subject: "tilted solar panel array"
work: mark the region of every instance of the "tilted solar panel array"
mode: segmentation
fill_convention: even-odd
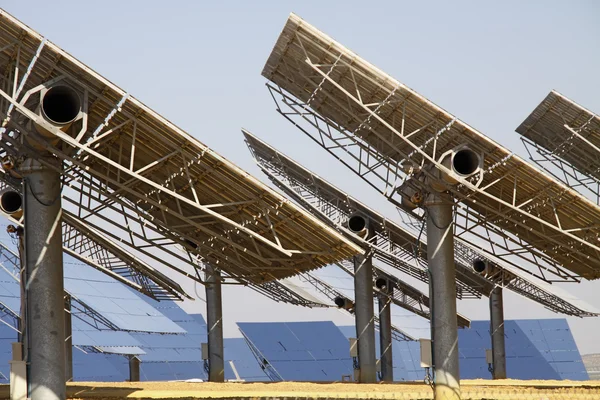
[[[237,324],[249,345],[255,352],[260,363],[273,371],[272,379],[277,380],[310,381],[341,381],[343,375],[352,375],[352,361],[350,357],[348,341],[336,326],[330,321],[318,321],[316,322],[297,322],[241,323]]]
[[[394,381],[414,381],[423,380],[425,376],[425,371],[420,366],[420,346],[418,341],[403,341],[393,340],[392,344],[393,366],[393,371]],[[347,338],[356,338],[356,330],[354,326],[339,326],[339,328]],[[376,356],[379,360],[380,354],[380,349],[379,332],[376,331],[375,341],[376,343]]]
[[[201,357],[200,344],[207,341],[206,324],[201,315],[188,315],[173,301],[158,302],[130,289],[104,274],[65,255],[65,285],[66,291],[113,323],[119,330],[101,330],[79,318],[78,310],[73,310],[72,326],[73,336],[73,368],[75,381],[123,381],[129,378],[128,361],[124,355],[137,355],[142,361],[140,374],[142,380],[171,380],[196,378],[207,379]],[[20,288],[9,265],[0,269],[0,304],[13,312],[2,316],[0,326],[0,382],[7,383],[11,356],[11,343],[17,341],[17,336],[15,317],[20,311]],[[243,339],[226,339],[225,350],[226,361],[234,360],[234,365],[242,380],[263,380],[267,379]],[[226,379],[237,379],[231,364],[226,362]],[[153,332],[143,332],[146,328]]]
[[[522,379],[556,379],[585,380],[589,379],[576,344],[565,319],[548,319],[546,320],[515,320],[505,321],[506,353],[508,377]],[[461,354],[461,378],[486,378],[490,377],[485,360],[485,348],[491,348],[488,321],[477,321],[471,328],[459,333],[459,350]]]
[[[588,375],[566,319],[545,319],[543,320],[505,320],[506,352],[507,370],[508,378],[521,379],[588,380]],[[458,330],[460,370],[461,379],[491,379],[485,357],[485,350],[491,348],[489,321],[472,321],[471,328]],[[425,376],[425,371],[420,366],[420,346],[418,342],[403,342],[393,341],[394,381],[422,380]],[[354,326],[341,326],[340,330],[348,337],[356,337]],[[376,334],[377,349],[379,350],[379,339]]]

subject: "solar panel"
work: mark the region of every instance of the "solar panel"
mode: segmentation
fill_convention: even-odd
[[[509,378],[520,379],[560,379],[587,380],[588,376],[568,325],[565,319],[550,319],[546,320],[505,320],[507,374]],[[473,321],[471,328],[459,332],[459,345],[461,378],[473,379],[490,377],[485,360],[485,349],[491,347],[489,332],[489,321]]]
[[[268,85],[281,113],[307,134],[395,204],[406,209],[401,189],[413,184],[416,191],[423,190],[415,180],[407,181],[409,177],[433,174],[422,165],[428,164],[447,174],[453,174],[439,162],[442,156],[465,144],[483,157],[483,168],[474,180],[459,178],[456,186],[445,187],[457,200],[456,235],[480,247],[484,240],[486,250],[508,261],[518,259],[523,263],[552,272],[556,277],[547,277],[540,271],[537,276],[547,279],[576,280],[580,278],[593,279],[600,277],[600,246],[597,241],[600,229],[594,222],[600,220],[600,208],[580,194],[533,167],[514,154],[372,65],[292,13],[263,69],[263,75],[272,82]]]
[[[330,321],[320,322],[262,323],[241,323],[237,324],[244,337],[253,350],[260,364],[273,371],[271,377],[275,376],[277,380],[312,381],[340,381],[343,375],[352,375],[352,363],[349,353],[349,346],[348,342],[338,328]]]
[[[12,114],[7,129],[18,135],[36,136],[34,130],[23,128],[31,120],[60,139],[61,144],[55,145],[37,135],[35,139],[68,165],[63,174],[69,190],[64,194],[75,201],[67,202],[72,210],[93,215],[100,214],[109,215],[110,205],[137,223],[152,225],[164,236],[200,255],[205,261],[226,271],[231,275],[260,283],[293,275],[299,271],[309,270],[361,253],[359,248],[179,128],[7,13],[0,11],[0,66],[9,62],[12,53],[11,43],[20,48],[16,67],[31,71],[20,81],[19,100],[13,100],[12,88],[0,92],[0,96],[6,100],[2,114]],[[39,90],[46,85],[50,87],[56,84],[66,86],[77,92],[85,118],[77,121],[68,134],[58,129],[31,110],[22,98],[39,99]],[[5,147],[26,151],[13,140]]]
[[[426,272],[427,246],[412,232],[370,208],[272,147],[247,131],[243,130],[246,142],[262,171],[266,173],[273,183],[302,205],[342,232],[349,234],[344,224],[351,214],[358,213],[367,216],[371,221],[375,221],[373,228],[376,233],[376,241],[367,244],[373,249],[378,260],[426,283],[430,280]],[[594,316],[599,313],[596,309],[567,292],[538,279],[507,262],[482,251],[458,237],[455,241],[455,263],[457,270],[457,297],[461,298],[473,294],[480,296],[489,294],[495,285],[500,285],[531,299],[554,311],[569,315],[582,316]],[[492,262],[495,267],[495,273],[483,277],[472,270],[473,261],[486,259]],[[467,326],[466,320],[459,315],[459,326]]]
[[[507,371],[509,379],[558,379],[587,380],[588,376],[567,323],[565,319],[549,319],[545,320],[505,320]],[[472,321],[471,328],[458,330],[460,370],[461,379],[491,379],[485,357],[485,350],[491,348],[489,321]],[[419,342],[393,341],[394,377],[395,381],[408,380],[421,380],[424,376],[424,372],[420,365]],[[355,337],[355,328],[351,326],[339,326],[340,330],[348,337]]]
[[[537,158],[530,152],[531,159],[571,187],[578,189],[587,188],[598,203],[600,176],[600,116],[574,102],[556,91],[551,91],[546,97],[518,127],[516,131],[523,136],[523,141],[528,149],[533,148],[538,154]]]
[[[248,382],[255,381],[268,381],[269,379],[259,364],[243,338],[225,338],[224,341],[225,373],[225,379],[228,380],[237,379],[233,369],[234,366],[240,378]],[[231,360],[233,363],[233,368],[230,362]]]
[[[64,266],[65,288],[72,296],[100,313],[111,322],[115,324],[119,329],[129,331],[154,331],[164,333],[183,333],[183,329],[141,299],[126,287],[100,272],[79,264],[72,264],[68,262],[69,258],[65,257],[67,261]]]
[[[0,383],[9,383],[9,378],[10,370],[9,361],[12,360],[12,343],[17,341],[17,331],[4,323],[0,323]]]

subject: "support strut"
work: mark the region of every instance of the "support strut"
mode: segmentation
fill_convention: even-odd
[[[222,309],[221,276],[220,271],[206,264],[206,285],[205,283],[208,332],[209,382],[224,382],[224,355]]]
[[[26,276],[26,326],[27,354],[29,366],[28,378],[29,382],[29,397],[33,400],[64,400],[66,395],[65,338],[63,264],[61,221],[61,185],[60,174],[55,170],[45,166],[32,158],[24,161],[21,169],[24,179]],[[54,157],[46,157],[48,162],[60,165]]]
[[[372,259],[370,254],[364,256],[354,256],[354,264],[355,318],[356,332],[358,343],[358,354],[360,374],[359,382],[363,383],[377,383],[376,355],[373,296],[373,276]]]
[[[456,312],[456,291],[454,257],[452,199],[448,194],[431,191],[426,200],[425,205],[427,213],[427,246],[428,264],[431,277],[433,307],[431,313],[433,356],[434,369],[435,400],[460,400],[459,364],[458,355],[458,338]]]
[[[393,368],[392,345],[391,302],[389,297],[385,295],[378,295],[379,315],[380,352],[381,377],[381,381],[386,382],[393,382]],[[381,291],[385,291],[389,296],[393,296],[393,288],[388,285]]]
[[[492,291],[489,298],[490,312],[490,330],[492,346],[493,370],[493,379],[506,379],[507,376],[506,369],[505,339],[504,330],[503,297],[503,288],[497,285]]]

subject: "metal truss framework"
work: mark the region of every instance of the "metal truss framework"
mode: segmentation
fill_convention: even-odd
[[[64,184],[73,190],[66,193],[73,206],[89,217],[106,217],[107,209],[113,206],[129,208],[144,224],[150,223],[162,233],[169,230],[168,240],[185,246],[215,267],[258,284],[322,266],[357,254],[361,250],[314,218],[151,110],[141,103],[5,12],[0,10],[0,72],[3,76],[0,86],[0,113],[4,130],[1,143],[5,155],[14,157],[17,161],[24,156],[36,156],[29,144],[33,141],[62,160]],[[66,85],[77,91],[82,101],[81,116],[66,133],[51,125],[34,111],[39,101],[40,91],[57,84]],[[33,125],[42,127],[60,140],[56,143],[50,143],[38,134]]]
[[[336,298],[342,298],[350,300],[347,296],[337,290],[329,284],[311,273],[304,273],[297,276],[300,280],[314,287],[319,292],[329,299],[333,303]],[[393,338],[399,341],[413,341],[417,339],[404,332],[396,326],[392,325],[392,332]],[[387,296],[392,303],[406,309],[414,300],[410,300],[406,303],[402,297],[398,298]],[[374,316],[374,321],[377,327],[379,324],[379,318]],[[353,309],[343,309],[352,315],[354,315]],[[378,290],[373,297],[376,297],[380,294]]]
[[[62,223],[63,251],[92,267],[108,275],[131,288],[157,300],[181,300],[185,297],[191,298],[177,283],[123,249],[94,229],[65,212]],[[0,190],[10,187],[22,194],[22,188],[20,182],[0,174]],[[21,225],[21,222],[7,216],[13,223]]]
[[[471,264],[477,261],[487,262],[491,267],[489,272],[485,274],[485,278],[491,283],[492,287],[497,286],[506,288],[535,302],[554,312],[566,315],[580,317],[597,317],[600,312],[590,305],[578,299],[569,293],[555,286],[540,280],[520,270],[507,265],[502,260],[490,255],[484,255],[477,249],[472,247],[468,242],[458,241],[455,247],[455,257]]]
[[[167,267],[199,283],[204,284],[199,273],[204,270],[201,259],[194,254],[184,250],[176,243],[157,235],[150,224],[139,219],[135,214],[119,213],[115,212],[111,218],[89,219],[76,215],[63,208],[63,250],[83,262],[105,273],[130,287],[158,300],[165,299],[175,300],[184,296],[190,298],[179,285],[133,254],[138,252],[159,265]],[[261,285],[237,280],[274,301],[309,307],[321,307],[321,305],[312,301],[277,281],[267,282]],[[20,182],[0,173],[0,190],[9,186],[20,192]],[[173,264],[191,266],[189,273]],[[135,225],[141,229],[127,230],[122,227],[131,227]],[[20,222],[9,217],[16,225]],[[63,197],[68,202],[72,202],[71,198]],[[121,247],[117,243],[128,246],[128,248]]]
[[[376,259],[385,264],[425,283],[429,283],[429,275],[427,269],[427,246],[417,236],[348,195],[252,135],[245,130],[246,142],[258,165],[274,184],[308,210],[336,229],[372,251]],[[473,272],[469,264],[460,263],[457,259],[457,298],[479,298],[490,293],[492,287],[486,280]],[[356,212],[370,219],[373,235],[369,240],[365,240],[351,233],[345,226],[346,222]]]
[[[390,256],[381,258],[383,262],[393,255],[389,248],[388,241],[394,241],[394,237],[409,237],[396,243],[397,247],[404,248],[407,254],[420,254],[422,258],[415,266],[426,265],[426,245],[419,242],[418,236],[408,231],[339,189],[249,133],[245,132],[246,141],[257,163],[275,185],[306,208],[345,234],[353,236],[357,241],[365,242],[346,230],[344,223],[352,215],[358,213],[368,217],[373,223],[372,227],[376,234],[375,239],[367,242],[373,251],[388,251]],[[455,263],[458,272],[465,275],[464,281],[478,289],[478,292],[488,297],[495,285],[505,287],[534,301],[555,312],[579,317],[596,316],[596,311],[590,306],[519,269],[474,247],[459,237],[455,242]],[[474,272],[471,266],[477,260],[486,261],[495,266],[495,273],[482,276]],[[414,225],[410,227],[419,230],[423,227],[421,221],[418,226]],[[406,274],[407,269],[399,269]]]
[[[374,281],[378,278],[383,278],[387,280],[394,289],[392,295],[384,291],[379,290],[375,285],[373,286],[374,292],[374,297],[378,297],[383,296],[389,299],[390,302],[404,309],[429,320],[431,319],[430,308],[430,302],[429,297],[417,289],[407,284],[395,276],[373,265],[373,271]],[[345,272],[353,277],[353,263],[349,261],[345,261],[336,264]],[[459,328],[466,328],[470,327],[470,320],[457,313],[457,323]]]
[[[559,157],[554,153],[539,145],[525,138],[520,138],[526,149],[530,160],[566,185],[576,190],[586,196],[593,199],[598,204],[600,204],[600,179],[586,175]]]
[[[552,90],[516,130],[519,133],[532,161],[568,186],[580,192],[593,198],[596,203],[600,205],[600,117],[557,92]],[[537,152],[536,157],[531,151]]]
[[[600,208],[578,193],[531,166],[515,155],[365,61],[293,14],[289,19],[263,71],[263,75],[274,83],[268,85],[278,107],[278,111],[396,205],[402,206],[402,195],[397,191],[402,185],[415,184],[415,190],[424,191],[418,183],[408,179],[418,172],[432,177],[433,172],[423,167],[427,164],[446,174],[453,173],[439,162],[445,153],[466,144],[484,157],[483,172],[472,180],[458,179],[458,186],[447,186],[457,200],[455,234],[498,257],[521,267],[523,264],[537,268],[535,275],[545,280],[577,281],[581,278],[594,279],[600,277],[600,249],[598,241],[600,234]]]

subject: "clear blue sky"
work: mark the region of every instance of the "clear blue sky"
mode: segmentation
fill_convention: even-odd
[[[525,152],[514,129],[552,88],[592,110],[600,113],[600,3],[592,1],[505,1],[496,3],[476,1],[435,2],[305,1],[210,1],[36,1],[2,0],[2,7],[124,89],[237,164],[264,180],[255,166],[243,142],[240,127],[245,127],[345,190],[392,217],[395,211],[374,192],[365,186],[276,114],[260,72],[289,13],[294,12],[366,59],[505,146],[521,154]],[[283,305],[261,298],[249,290],[231,286],[223,292],[227,336],[238,336],[234,321],[273,320],[330,320],[350,325],[351,319],[335,311],[314,311]],[[600,352],[596,332],[600,331],[600,319],[569,319],[582,353]],[[557,316],[536,304],[506,293],[506,318],[539,318]],[[600,309],[600,282],[564,287]],[[470,319],[487,319],[487,300],[459,302],[459,310]],[[190,311],[204,312],[204,302],[198,301],[183,306]],[[194,287],[186,283],[186,287],[193,293]]]

